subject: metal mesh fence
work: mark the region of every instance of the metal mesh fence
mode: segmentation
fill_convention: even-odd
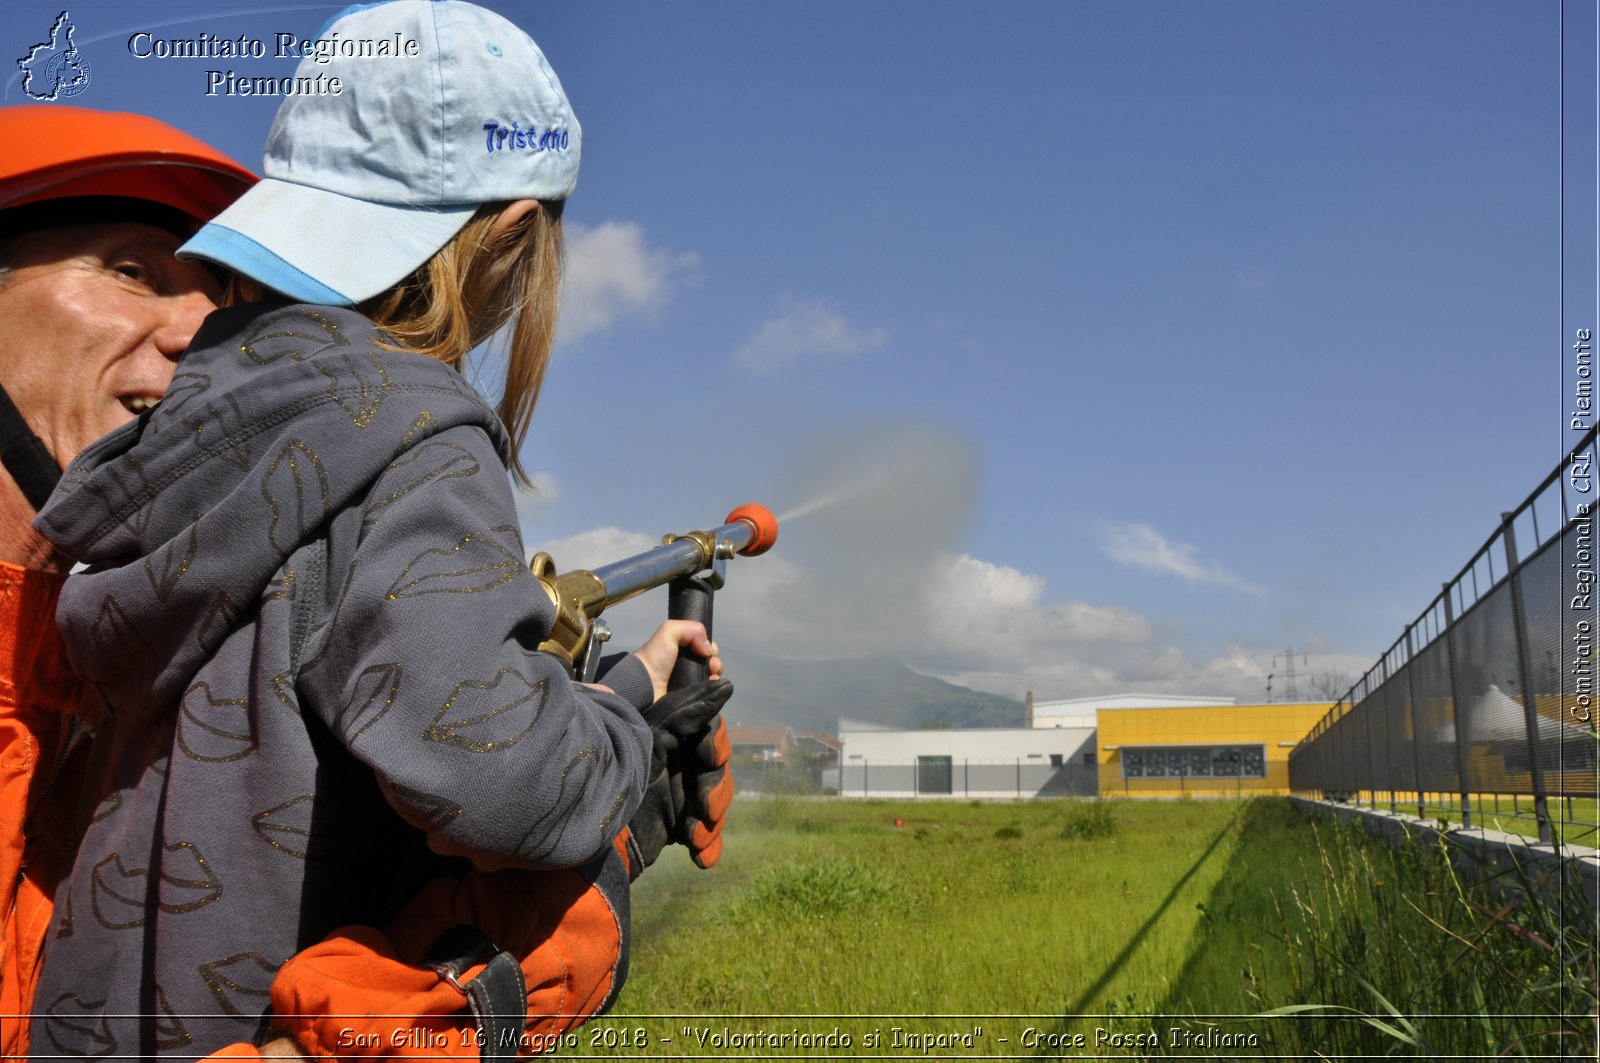
[[[1465,744],[1465,785],[1469,792],[1532,793],[1527,737],[1520,700],[1512,696],[1517,659],[1509,586],[1504,583],[1477,605],[1448,632],[1454,654],[1458,740]]]
[[[1595,635],[1592,610],[1588,618],[1576,616],[1572,603],[1593,600],[1593,543],[1576,532],[1564,543],[1566,550],[1543,549],[1523,567],[1521,574],[1528,649],[1537,728],[1533,760],[1541,770],[1551,795],[1593,796],[1597,744],[1580,725],[1583,714],[1593,715]],[[1580,629],[1579,622],[1587,623],[1587,630]]]
[[[1527,797],[1544,841],[1551,838],[1550,798],[1560,799],[1567,820],[1595,827],[1600,786],[1600,738],[1594,721],[1600,594],[1596,593],[1594,534],[1599,515],[1590,480],[1563,474],[1594,458],[1595,432],[1591,429],[1577,448],[1501,526],[1420,617],[1289,756],[1291,788],[1338,798],[1410,795],[1423,807],[1425,794],[1458,796],[1467,816],[1472,795],[1511,796],[1513,809]],[[1540,513],[1548,534],[1541,539]]]
[[[1376,783],[1380,788],[1392,791],[1416,789],[1416,769],[1414,747],[1411,731],[1409,702],[1404,688],[1406,679],[1403,674],[1391,679],[1380,688],[1378,695],[1382,712],[1386,758],[1385,773]]]
[[[1461,784],[1457,752],[1453,694],[1451,685],[1450,646],[1442,639],[1433,643],[1414,659],[1407,670],[1416,718],[1419,779],[1417,790],[1449,793],[1460,792]]]
[[[1342,717],[1339,722],[1345,764],[1349,767],[1350,774],[1357,789],[1372,789],[1372,779],[1364,714],[1352,711]]]

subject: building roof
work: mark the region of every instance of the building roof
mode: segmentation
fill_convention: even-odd
[[[1082,731],[1089,734],[1095,730],[1094,726],[1054,728],[1031,728],[1023,726],[999,727],[935,727],[907,728],[885,727],[877,725],[855,726],[856,721],[841,718],[840,741],[847,735],[871,735],[889,733],[901,735],[996,735],[1011,734],[1035,736],[1048,735],[1060,737],[1059,732]]]
[[[894,727],[874,722],[845,717],[841,717],[839,723],[839,729],[841,733],[845,731],[892,731],[900,729]]]
[[[1171,695],[1140,693],[1124,693],[1044,702],[1036,700],[1034,704],[1035,717],[1042,715],[1072,715],[1089,714],[1098,709],[1212,707],[1237,705],[1236,699],[1185,695]]]
[[[780,725],[756,726],[730,724],[728,728],[730,745],[735,746],[744,746],[755,745],[781,747],[794,737],[789,727]]]
[[[814,731],[796,732],[794,736],[796,740],[810,740],[826,747],[835,752],[839,751],[840,745],[839,739],[835,736],[824,732]]]

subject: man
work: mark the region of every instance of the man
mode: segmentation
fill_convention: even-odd
[[[253,183],[249,172],[198,141],[149,120],[59,108],[11,108],[0,121],[8,151],[0,172],[0,260],[0,458],[0,763],[0,854],[0,910],[4,916],[4,962],[0,969],[0,1054],[12,1059],[28,1050],[30,1005],[56,882],[71,864],[83,757],[71,755],[83,691],[64,663],[53,616],[55,599],[69,565],[30,524],[65,462],[95,439],[129,420],[163,393],[177,360],[221,289],[216,277],[172,257],[180,237],[171,227],[211,215]]]
[[[84,794],[85,759],[76,718],[95,715],[92,696],[66,668],[52,613],[69,564],[31,524],[69,460],[87,446],[158,403],[188,342],[221,293],[220,280],[201,264],[177,261],[173,251],[199,225],[254,182],[251,173],[197,140],[150,119],[57,106],[0,109],[0,140],[9,145],[0,169],[0,624],[0,912],[4,916],[0,985],[0,1056],[24,1056],[36,1032],[41,1054],[119,1054],[90,1020],[93,1000],[32,1001],[56,884],[69,868],[83,818],[100,794]],[[260,1050],[241,1042],[218,1055],[379,1054],[454,1051],[477,1056],[465,1029],[490,1038],[483,1055],[509,1055],[604,1010],[620,988],[626,962],[626,879],[604,883],[575,872],[482,874],[431,883],[388,932],[347,927],[285,963],[269,986],[278,1035]],[[633,858],[635,875],[667,839],[680,812],[669,797],[652,802],[636,833],[655,840]],[[165,1052],[182,1048],[181,1016],[152,1017],[148,1036]],[[395,1038],[396,1015],[415,1015],[414,1030],[449,1031],[452,1037]],[[674,792],[662,775],[652,788],[658,796]],[[702,844],[697,850],[707,866],[716,859]],[[527,1013],[540,1017],[522,1036]],[[37,1027],[19,1017],[36,1011]],[[469,993],[477,1021],[464,1008]]]

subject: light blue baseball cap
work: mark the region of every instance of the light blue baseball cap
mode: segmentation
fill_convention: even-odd
[[[327,24],[304,54],[269,133],[263,160],[264,178],[184,244],[179,256],[209,259],[303,302],[351,306],[393,287],[433,256],[486,203],[527,198],[564,200],[576,185],[582,132],[558,79],[534,40],[500,15],[461,0],[389,0],[346,9]]]

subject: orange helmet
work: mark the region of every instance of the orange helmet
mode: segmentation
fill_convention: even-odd
[[[70,196],[112,196],[145,200],[180,210],[200,222],[208,221],[258,179],[248,170],[205,143],[155,119],[132,114],[63,106],[20,105],[0,108],[0,142],[7,146],[0,158],[0,210]]]
[[[0,106],[0,235],[6,222],[25,216],[37,222],[41,212],[60,212],[60,219],[103,220],[107,204],[120,211],[150,206],[161,215],[161,224],[190,217],[196,226],[209,220],[255,182],[255,175],[212,147],[157,120],[136,115],[63,106]],[[36,510],[43,507],[60,475],[60,466],[0,388],[0,461]]]

